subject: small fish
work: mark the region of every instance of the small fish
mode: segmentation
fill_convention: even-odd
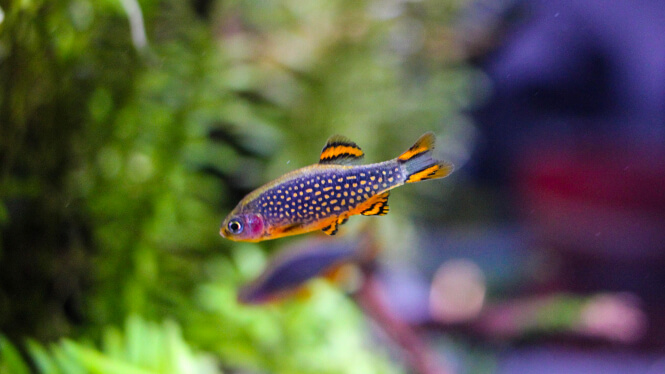
[[[225,219],[220,229],[220,235],[230,240],[255,242],[320,230],[329,235],[334,235],[342,224],[352,215],[384,215],[388,213],[388,201],[390,190],[404,184],[445,177],[454,170],[451,163],[434,159],[432,155],[435,139],[433,133],[426,133],[418,139],[414,145],[395,159],[379,163],[364,165],[353,165],[365,156],[359,146],[347,138],[339,135],[329,138],[320,155],[319,163],[290,172],[248,194]]]
[[[238,301],[247,304],[259,304],[283,300],[296,296],[306,295],[306,283],[313,278],[324,276],[331,278],[335,276],[335,272],[345,265],[358,261],[362,258],[358,252],[358,243],[345,241],[316,241],[308,240],[295,246],[289,247],[275,256],[264,270],[261,275],[250,283],[243,286],[238,292]]]
[[[362,267],[371,267],[381,250],[374,231],[369,225],[365,225],[359,232],[358,236],[343,240],[331,240],[319,237],[306,239],[289,244],[272,257],[270,261],[259,276],[239,289],[238,296],[238,301],[245,304],[258,304],[278,302],[294,298],[306,298],[311,295],[308,282],[314,278],[321,278],[326,280],[331,284],[347,291],[351,290],[358,285],[358,273]]]

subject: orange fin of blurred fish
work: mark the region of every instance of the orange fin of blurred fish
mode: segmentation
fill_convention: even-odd
[[[324,279],[328,280],[333,285],[347,292],[353,292],[359,287],[362,282],[362,273],[357,263],[341,263],[334,266],[324,274]]]
[[[389,212],[388,199],[391,191],[388,191],[375,196],[364,203],[358,207],[360,214],[367,216],[378,215],[380,216],[385,215]]]
[[[290,290],[285,290],[269,295],[258,304],[270,304],[279,305],[291,300],[304,301],[309,300],[314,294],[309,284],[303,284],[294,289]]]
[[[296,300],[303,301],[311,299],[314,293],[309,285],[303,285],[295,290],[293,296]]]
[[[326,144],[323,148],[319,160],[319,164],[335,164],[346,165],[356,163],[360,161],[364,157],[364,153],[359,146],[348,138],[340,135],[333,135],[327,140]]]

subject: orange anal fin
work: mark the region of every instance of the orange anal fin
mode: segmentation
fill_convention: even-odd
[[[381,194],[377,195],[360,205],[358,209],[362,215],[368,216],[377,215],[386,215],[389,211],[388,201],[390,190]]]

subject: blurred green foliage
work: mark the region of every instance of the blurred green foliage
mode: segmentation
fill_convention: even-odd
[[[33,340],[27,342],[27,350],[34,359],[34,364],[39,374],[92,373],[129,374],[184,374],[189,373],[212,374],[221,372],[212,355],[197,353],[184,341],[178,325],[171,321],[159,325],[147,322],[133,315],[127,319],[124,334],[113,327],[105,329],[100,348],[66,339],[56,344],[52,344],[47,348]],[[0,353],[3,359],[0,372],[19,374],[30,373],[29,366],[20,355],[16,347],[4,337],[0,337]]]
[[[154,349],[203,349],[220,365],[280,373],[347,373],[394,372],[395,368],[380,350],[369,349],[368,334],[357,308],[334,289],[319,283],[314,298],[266,308],[249,308],[236,304],[235,287],[258,273],[274,243],[238,245],[220,239],[216,232],[222,218],[248,190],[289,170],[315,162],[326,138],[334,133],[346,134],[363,146],[372,162],[394,157],[426,130],[450,130],[439,123],[459,124],[455,110],[466,101],[466,71],[446,68],[446,25],[459,5],[457,1],[392,2],[358,1],[279,1],[79,0],[0,0],[0,328],[13,342],[36,338],[26,346],[35,366],[45,373],[112,372],[141,363],[119,354],[122,339],[113,326],[126,325],[127,345],[155,342]],[[2,372],[25,372],[9,340],[2,340]],[[136,372],[165,372],[162,361],[131,368]],[[47,349],[35,341],[46,342],[69,337]],[[140,316],[148,321],[177,320],[159,326],[131,316]],[[102,340],[101,352],[85,342]],[[147,45],[140,44],[142,31],[147,35]]]

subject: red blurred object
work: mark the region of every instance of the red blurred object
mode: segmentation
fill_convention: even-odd
[[[518,169],[517,183],[524,201],[523,205],[525,217],[543,243],[561,249],[614,259],[631,260],[665,259],[665,247],[665,152],[617,146],[613,144],[598,143],[581,147],[557,146],[538,147],[526,152]]]

